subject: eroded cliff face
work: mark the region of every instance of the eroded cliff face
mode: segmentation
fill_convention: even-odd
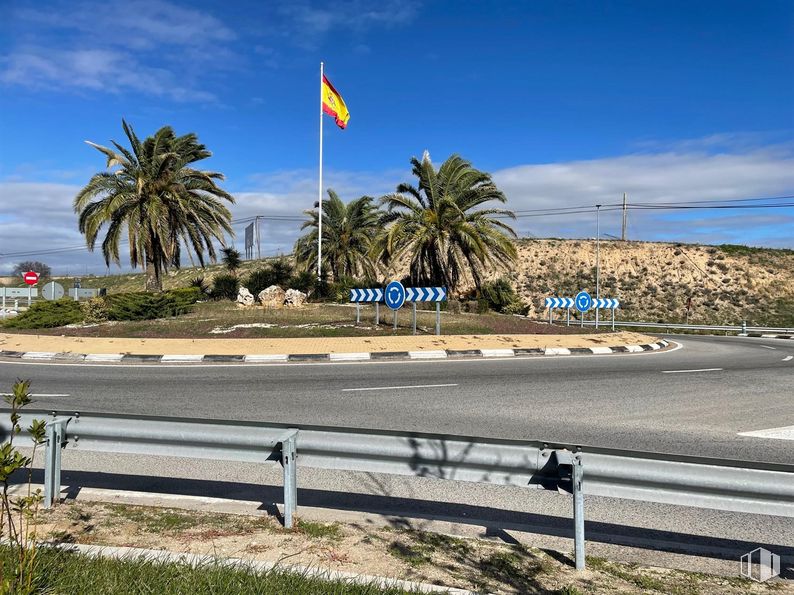
[[[620,319],[677,321],[685,318],[687,301],[691,296],[690,322],[737,324],[744,319],[753,324],[794,325],[794,250],[781,250],[660,243],[601,241],[601,296],[621,299]],[[547,296],[572,296],[583,288],[595,295],[595,242],[591,240],[533,240],[518,241],[519,258],[514,270],[506,274],[522,297],[531,306],[530,317],[543,314],[542,299]]]

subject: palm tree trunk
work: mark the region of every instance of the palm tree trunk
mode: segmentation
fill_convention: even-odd
[[[147,255],[146,260],[146,292],[162,292],[162,281],[160,277],[159,270],[154,260]]]

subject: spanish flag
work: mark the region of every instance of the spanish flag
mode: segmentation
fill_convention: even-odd
[[[323,74],[322,81],[322,106],[323,112],[335,118],[335,122],[340,128],[344,129],[349,121],[350,115],[343,99],[327,78]]]

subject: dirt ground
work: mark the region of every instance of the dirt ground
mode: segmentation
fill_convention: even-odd
[[[561,592],[568,593],[667,593],[717,595],[756,593],[794,593],[794,585],[780,581],[757,584],[739,577],[731,578],[614,563],[598,558],[588,558],[588,570],[578,573],[572,568],[569,555],[491,540],[462,538],[404,528],[398,521],[378,526],[374,524],[326,524],[299,520],[295,529],[285,530],[275,518],[266,514],[251,516],[132,505],[128,504],[67,501],[48,511],[40,511],[38,538],[57,542],[162,549],[176,552],[271,561],[286,565],[306,566],[426,582],[478,591],[509,593]]]

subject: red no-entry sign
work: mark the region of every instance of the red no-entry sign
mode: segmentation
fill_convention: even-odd
[[[38,282],[39,278],[39,274],[34,271],[29,271],[23,274],[23,278],[26,284],[30,285],[34,285]]]

